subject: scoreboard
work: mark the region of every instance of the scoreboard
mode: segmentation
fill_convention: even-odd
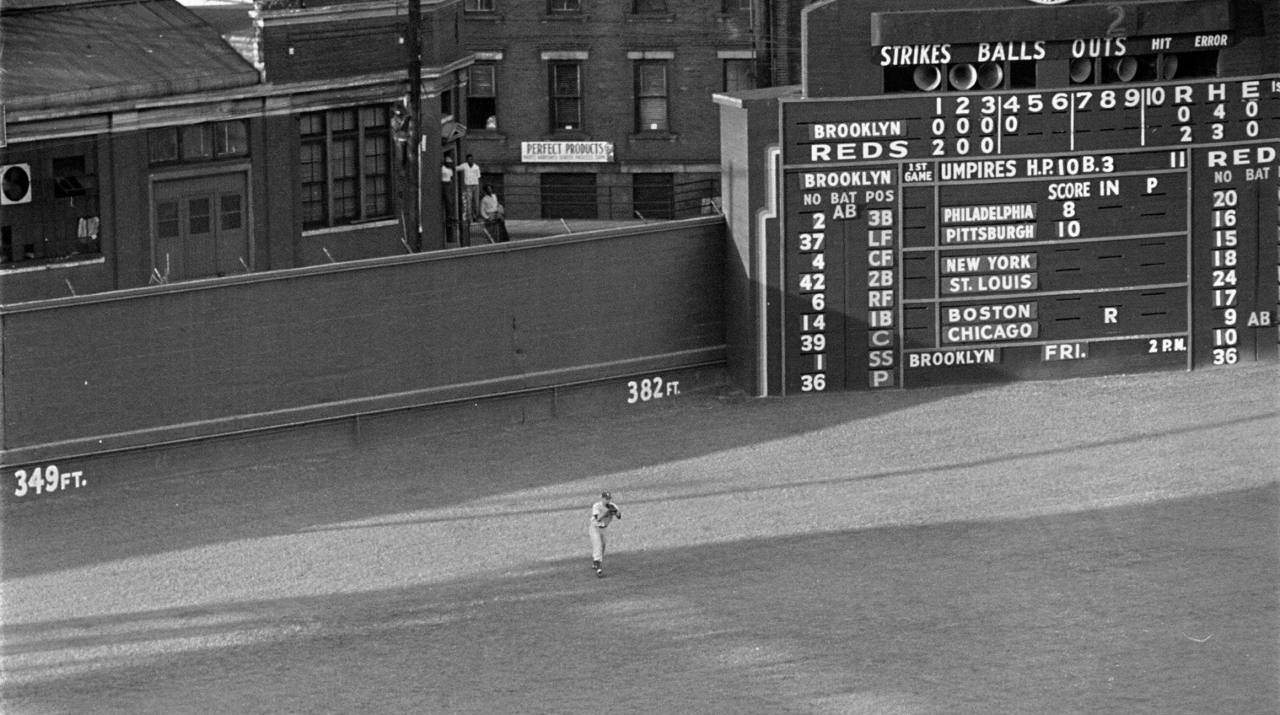
[[[1280,75],[1156,84],[1101,85],[1084,88],[782,100],[780,104],[781,168],[781,374],[785,393],[923,386],[965,381],[1225,366],[1275,357],[1280,153]]]

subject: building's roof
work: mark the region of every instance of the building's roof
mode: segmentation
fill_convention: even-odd
[[[779,86],[742,90],[738,90],[731,92],[720,92],[712,94],[712,101],[718,104],[738,107],[742,107],[744,102],[763,101],[770,101],[785,98],[800,97],[802,94],[800,85],[784,85]]]
[[[8,109],[35,109],[121,101],[257,84],[258,72],[209,25],[174,0],[1,0],[0,29],[5,39],[0,62],[0,96]]]
[[[177,0],[185,7],[215,28],[224,37],[241,34],[251,34],[255,28],[252,13],[255,13],[255,3],[251,0]]]
[[[223,39],[252,64],[261,69],[258,43],[254,17],[255,7],[253,0],[178,0],[181,4],[210,25],[221,35]]]

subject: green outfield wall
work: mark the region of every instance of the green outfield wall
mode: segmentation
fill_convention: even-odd
[[[14,466],[501,397],[556,392],[622,401],[647,401],[673,395],[704,369],[719,372],[725,363],[724,218],[706,217],[447,251],[382,258],[1,306],[3,428],[1,462]],[[581,388],[614,383],[606,394]]]

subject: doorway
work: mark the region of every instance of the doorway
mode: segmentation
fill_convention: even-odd
[[[594,173],[543,173],[541,177],[541,218],[548,219],[572,218],[579,219],[598,219],[596,176]]]
[[[153,185],[152,276],[158,283],[251,272],[253,265],[250,241],[245,172],[158,181]]]

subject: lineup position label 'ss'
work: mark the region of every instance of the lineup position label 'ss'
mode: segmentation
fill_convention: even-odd
[[[786,393],[941,384],[958,380],[1085,374],[1147,369],[1224,366],[1275,355],[1277,214],[1280,210],[1280,77],[1078,89],[783,101],[783,271],[787,295],[780,332]]]

